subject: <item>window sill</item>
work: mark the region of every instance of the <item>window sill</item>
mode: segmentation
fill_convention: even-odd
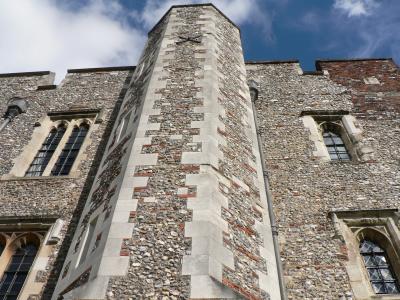
[[[76,179],[79,177],[78,174],[74,174],[62,176],[40,176],[26,177],[11,175],[7,174],[9,175],[5,175],[1,176],[0,181],[19,181],[44,180],[55,180],[72,179]]]
[[[392,294],[390,295],[375,295],[371,296],[371,299],[380,300],[400,300],[400,294]]]
[[[330,159],[329,163],[334,164],[358,164],[358,161],[354,161],[350,160],[343,161],[335,160],[337,161],[331,160]]]

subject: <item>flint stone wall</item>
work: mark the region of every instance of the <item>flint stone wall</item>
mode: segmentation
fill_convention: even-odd
[[[351,290],[345,267],[348,249],[339,240],[332,238],[335,234],[332,222],[328,217],[328,212],[335,209],[348,210],[391,208],[399,208],[400,186],[399,148],[400,139],[398,118],[357,118],[363,132],[363,141],[375,150],[375,160],[363,163],[356,161],[338,163],[315,160],[312,155],[313,145],[300,117],[301,112],[315,110],[332,111],[345,110],[356,116],[361,110],[354,101],[357,95],[353,85],[345,83],[351,82],[352,62],[347,62],[346,73],[335,74],[328,65],[330,75],[303,75],[298,63],[247,64],[248,79],[252,79],[259,83],[260,94],[256,105],[258,120],[264,143],[263,148],[273,196],[274,209],[279,227],[279,238],[287,290],[290,299],[337,299]],[[383,81],[379,88],[384,89],[384,79],[389,77],[378,72],[370,74]],[[392,92],[393,84],[389,84],[388,92]],[[354,70],[356,78],[361,75]],[[368,62],[361,65],[367,66]],[[377,70],[382,68],[371,68]]]
[[[2,115],[6,111],[7,101],[13,96],[27,97],[29,106],[27,112],[16,117],[0,134],[0,176],[7,176],[17,158],[30,141],[37,122],[51,111],[68,111],[73,107],[84,108],[101,109],[103,113],[101,123],[95,124],[91,135],[86,138],[91,140],[84,153],[85,159],[79,162],[78,176],[46,177],[26,178],[22,177],[4,180],[0,180],[0,203],[1,207],[0,220],[2,216],[37,217],[57,216],[66,222],[63,229],[62,240],[54,247],[48,263],[38,279],[46,284],[39,299],[49,299],[53,293],[54,287],[70,244],[77,220],[99,164],[99,158],[102,154],[116,115],[126,79],[132,75],[128,67],[121,71],[116,70],[90,71],[75,72],[71,71],[57,88],[52,87],[54,75],[48,72],[25,74],[0,74],[0,111]]]

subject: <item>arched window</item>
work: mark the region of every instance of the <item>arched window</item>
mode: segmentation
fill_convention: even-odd
[[[29,177],[36,176],[41,176],[43,173],[53,154],[64,134],[66,129],[63,124],[55,128],[52,129],[40,148],[32,162],[30,166],[25,175]]]
[[[371,284],[376,294],[394,294],[399,293],[399,287],[398,282],[396,278],[387,256],[386,251],[377,244],[369,240],[363,240],[360,244],[360,253],[364,261],[365,266],[367,270]]]
[[[51,172],[51,175],[56,176],[64,175],[68,175],[77,156],[85,138],[89,129],[89,125],[83,123],[79,127],[75,126],[73,130],[60,155],[58,159]]]
[[[16,249],[10,260],[10,262],[0,282],[0,299],[9,300],[16,300],[21,290],[26,278],[35,258],[38,248],[34,243],[29,243],[22,245]]]
[[[346,161],[350,160],[350,156],[343,141],[343,140],[340,135],[335,133],[332,131],[327,130],[323,132],[323,139],[329,153],[331,160]]]
[[[0,234],[0,256],[1,256],[6,246],[6,240],[2,234]]]

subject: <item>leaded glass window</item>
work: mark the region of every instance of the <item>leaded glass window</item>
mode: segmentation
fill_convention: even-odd
[[[0,283],[0,300],[17,300],[19,294],[21,290],[26,278],[35,258],[38,249],[37,249],[36,245],[30,243],[17,249],[12,257]]]
[[[371,284],[376,294],[394,294],[399,293],[399,286],[391,267],[385,250],[376,244],[368,240],[364,240],[360,245],[360,253],[364,261],[365,266],[367,270]]]
[[[25,175],[25,176],[29,177],[36,176],[41,176],[49,162],[65,132],[66,129],[64,125],[61,125],[56,128],[52,129],[40,148]]]
[[[346,161],[350,160],[350,156],[342,139],[339,135],[334,133],[330,131],[327,131],[323,133],[323,138],[331,159],[332,160]]]
[[[77,156],[85,138],[90,127],[86,124],[83,124],[78,127],[74,127],[74,128],[59,157],[51,172],[51,175],[56,176],[64,175],[68,175]]]

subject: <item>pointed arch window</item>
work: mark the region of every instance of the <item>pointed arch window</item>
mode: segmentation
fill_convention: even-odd
[[[50,132],[37,153],[26,173],[25,176],[29,177],[36,176],[41,176],[49,162],[61,140],[66,130],[65,126],[62,124],[57,127],[58,128],[53,128]]]
[[[6,270],[0,283],[0,299],[9,300],[16,300],[21,290],[30,269],[32,265],[38,250],[38,246],[30,242],[17,248],[12,256],[9,264]]]
[[[51,172],[51,175],[56,176],[64,175],[68,175],[76,158],[77,157],[84,140],[89,130],[89,124],[84,123],[79,126],[75,126],[70,135],[60,155]]]
[[[371,284],[376,294],[397,294],[400,290],[399,285],[389,261],[386,251],[377,244],[369,240],[365,240],[360,243],[360,253],[363,259],[365,267],[366,267]]]
[[[344,142],[340,135],[328,130],[323,132],[323,138],[331,160],[344,161],[348,161],[350,160],[350,156],[348,152]]]

